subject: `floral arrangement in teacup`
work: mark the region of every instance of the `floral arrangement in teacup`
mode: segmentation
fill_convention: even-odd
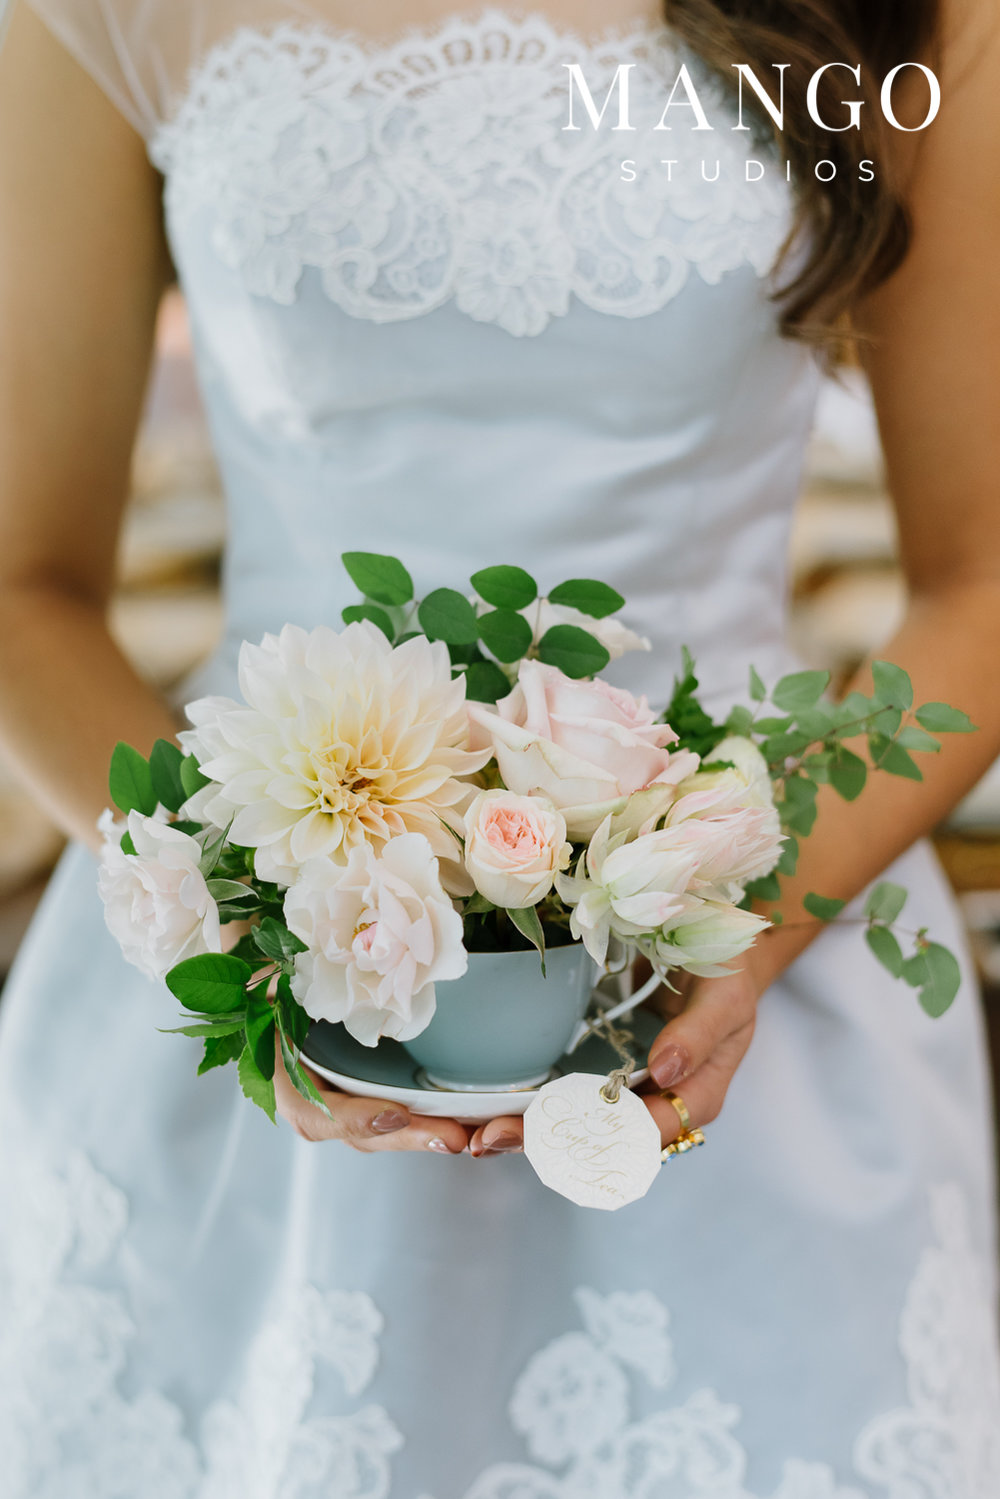
[[[472,595],[441,587],[417,602],[409,573],[397,558],[350,552],[342,560],[365,601],[343,611],[343,630],[291,626],[240,649],[241,701],[208,696],[190,704],[179,745],[159,740],[148,759],[121,743],[112,757],[109,790],[122,819],[106,812],[99,883],[108,925],[130,963],[167,984],[188,1011],[179,1032],[205,1040],[201,1072],[235,1060],[244,1092],[274,1119],[275,1048],[299,1092],[323,1106],[300,1055],[312,1020],[340,1022],[366,1046],[418,1036],[435,1012],[437,986],[464,974],[470,952],[529,948],[580,941],[599,966],[641,953],[666,984],[678,970],[709,976],[724,973],[769,924],[752,903],[776,899],[815,818],[817,787],[824,782],[849,801],[862,793],[871,766],[844,741],[866,734],[872,768],[920,780],[913,753],[938,749],[938,733],[972,731],[966,715],[942,703],[914,708],[910,680],[898,666],[876,662],[873,693],[831,702],[827,672],[796,671],[770,689],[751,671],[748,699],[719,724],[704,711],[688,653],[664,713],[599,675],[623,651],[650,647],[615,618],[626,601],[601,581],[570,580],[541,597],[535,580],[520,566],[488,567],[471,578]],[[958,991],[959,969],[952,954],[919,931],[907,958],[895,929],[907,892],[887,882],[874,889],[866,909],[867,941],[881,964],[916,988],[928,1013],[942,1014]],[[844,904],[811,894],[805,905],[818,920],[834,920]],[[223,926],[247,924],[231,951],[223,952]]]

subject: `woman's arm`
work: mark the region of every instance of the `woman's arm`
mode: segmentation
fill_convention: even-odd
[[[15,9],[0,63],[0,746],[64,830],[97,846],[96,819],[107,802],[107,769],[112,748],[122,738],[148,751],[157,736],[171,737],[175,728],[166,704],[131,669],[107,633],[106,616],[120,519],[128,488],[131,453],[147,379],[156,313],[168,270],[159,206],[159,184],[140,139],[29,11]]]
[[[108,801],[107,774],[111,751],[119,739],[148,751],[157,737],[173,738],[176,727],[165,702],[134,673],[109,636],[106,614],[133,447],[148,372],[156,313],[169,268],[161,228],[160,185],[139,138],[23,6],[15,12],[0,63],[0,745],[65,830],[97,846],[96,821]],[[305,1104],[286,1081],[279,1057],[277,1081],[280,1112],[308,1139],[338,1138],[361,1150],[463,1151],[469,1133],[454,1120],[425,1118],[376,1099],[345,1098],[317,1080],[333,1119]]]
[[[849,899],[865,888],[902,852],[939,823],[1000,754],[1000,402],[1000,94],[1000,26],[993,6],[962,0],[947,13],[941,73],[945,101],[940,118],[925,136],[899,138],[914,221],[913,248],[899,273],[858,311],[857,324],[870,342],[868,364],[879,415],[910,598],[903,625],[878,655],[903,667],[912,677],[917,702],[946,701],[965,710],[980,728],[973,736],[946,736],[939,756],[921,756],[923,785],[879,773],[858,801],[847,804],[823,787],[814,832],[802,842],[797,876],[783,881],[782,926],[769,930],[733,976],[691,983],[685,1008],[658,1036],[651,1051],[651,1072],[659,1087],[681,1087],[695,1125],[715,1119],[751,1039],[759,997],[823,928],[801,908],[807,892]],[[677,1114],[665,1100],[647,1099],[666,1141],[678,1134]],[[519,1127],[503,1119],[473,1137],[472,1151]],[[872,691],[867,667],[849,687]]]

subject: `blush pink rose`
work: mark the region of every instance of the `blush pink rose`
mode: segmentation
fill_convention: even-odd
[[[517,795],[542,795],[564,814],[570,839],[589,839],[607,815],[622,812],[630,795],[654,786],[664,789],[662,812],[670,806],[678,783],[698,770],[699,758],[688,751],[670,752],[678,737],[668,725],[656,721],[647,701],[599,680],[573,680],[556,668],[531,660],[522,662],[514,690],[493,709],[470,703],[468,709],[478,744],[491,746],[506,786]]]
[[[471,805],[466,817],[466,867],[479,892],[495,905],[512,910],[534,906],[551,891],[556,874],[568,866],[572,852],[563,815],[546,799],[516,795],[507,790],[491,790],[480,793]]]

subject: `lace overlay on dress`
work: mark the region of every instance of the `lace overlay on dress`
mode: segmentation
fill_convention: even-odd
[[[358,1499],[413,1499],[408,1488],[392,1487],[391,1462],[404,1440],[383,1407],[367,1403],[346,1416],[324,1416],[316,1388],[320,1369],[335,1371],[349,1397],[362,1397],[376,1375],[383,1319],[368,1294],[299,1285],[289,1290],[250,1344],[236,1398],[215,1401],[204,1415],[198,1444],[187,1434],[181,1410],[154,1389],[128,1394],[130,1347],[139,1333],[123,1290],[111,1288],[129,1220],[125,1196],[76,1153],[62,1176],[38,1166],[23,1172],[10,1241],[10,1300],[0,1310],[0,1450],[4,1458],[5,1499]],[[652,1291],[603,1293],[581,1287],[575,1294],[583,1330],[564,1333],[531,1358],[514,1387],[508,1414],[532,1461],[491,1465],[468,1489],[462,1499],[647,1499],[673,1492],[687,1499],[765,1499],[745,1488],[748,1456],[738,1437],[741,1410],[706,1388],[672,1402],[668,1392],[678,1377],[667,1308]],[[936,1240],[923,1254],[905,1302],[900,1341],[911,1404],[875,1418],[855,1443],[855,1466],[870,1488],[841,1485],[829,1465],[789,1459],[773,1499],[995,1499],[1000,1490],[1000,1436],[993,1422],[1000,1398],[986,1269],[969,1247],[965,1200],[956,1185],[935,1190],[931,1208]],[[631,1418],[632,1391],[643,1384],[664,1395],[661,1409],[642,1419]]]
[[[637,318],[664,308],[695,273],[710,285],[744,265],[763,277],[771,270],[789,227],[789,193],[772,161],[763,181],[746,182],[747,136],[731,131],[732,109],[719,84],[703,78],[700,63],[678,52],[668,32],[645,27],[605,43],[582,43],[539,16],[518,19],[490,9],[475,20],[454,17],[435,32],[372,48],[318,26],[285,23],[266,33],[245,27],[211,51],[194,71],[177,112],[151,139],[151,156],[167,177],[167,204],[172,223],[208,210],[213,249],[254,294],[288,306],[297,300],[305,273],[314,271],[329,299],[350,315],[380,322],[416,317],[449,302],[475,321],[493,323],[515,337],[536,335],[569,310],[571,297],[601,313]],[[569,113],[565,62],[580,62],[595,100],[603,101],[619,65],[631,63],[632,134],[592,128],[577,100],[578,132],[563,131]],[[718,126],[710,136],[691,131],[682,108],[670,132],[654,132],[681,61],[687,61]],[[635,161],[636,181],[621,181],[624,158]]]

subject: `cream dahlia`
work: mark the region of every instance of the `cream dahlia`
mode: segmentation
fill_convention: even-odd
[[[341,865],[359,844],[382,845],[405,831],[425,834],[435,855],[446,861],[460,857],[448,824],[461,827],[463,811],[474,789],[458,780],[482,767],[490,751],[471,752],[463,680],[453,680],[447,647],[418,636],[394,648],[375,626],[361,621],[340,631],[285,626],[278,636],[267,635],[260,646],[242,645],[238,676],[245,706],[227,698],[203,698],[186,709],[193,728],[179,736],[213,784],[198,794],[196,814],[230,830],[230,842],[255,848],[258,877],[288,885],[306,860],[324,856]]]

